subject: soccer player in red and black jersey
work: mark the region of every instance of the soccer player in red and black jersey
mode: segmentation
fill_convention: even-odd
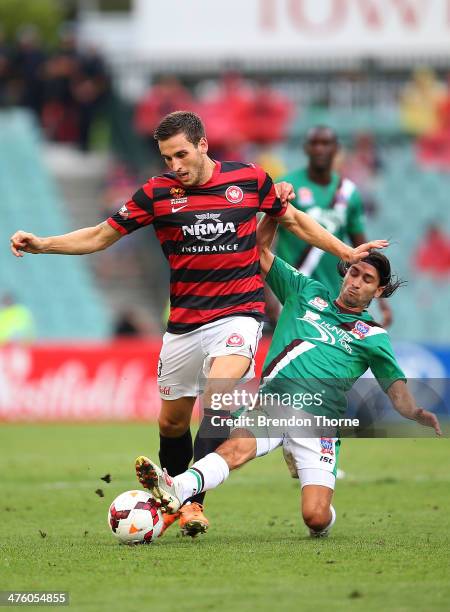
[[[256,214],[261,211],[275,218],[300,238],[347,261],[356,261],[368,255],[369,249],[386,246],[386,241],[375,241],[352,248],[333,236],[310,217],[289,204],[290,185],[279,185],[281,200],[269,176],[255,165],[236,162],[218,162],[208,157],[208,145],[203,124],[197,114],[180,111],[165,116],[154,133],[169,173],[149,179],[117,213],[96,227],[85,228],[60,236],[42,238],[20,230],[11,237],[11,253],[20,258],[24,253],[87,254],[107,248],[123,236],[152,223],[170,267],[170,314],[159,362],[158,381],[162,404],[159,420],[161,465],[173,476],[186,470],[194,454],[195,461],[216,449],[223,439],[224,432],[217,432],[211,427],[210,398],[231,390],[239,379],[252,376],[253,361],[261,331],[264,308],[264,298],[256,239]],[[182,508],[179,517],[182,530],[192,536],[207,530],[208,522],[202,511],[202,497],[198,496]],[[190,419],[196,397],[202,389],[199,380],[204,373],[206,380],[203,397],[204,415],[193,447],[190,429]],[[148,463],[144,456],[136,460],[137,475],[143,484]],[[167,515],[169,525],[175,515]]]

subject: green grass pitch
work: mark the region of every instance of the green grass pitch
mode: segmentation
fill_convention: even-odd
[[[299,517],[298,483],[289,478],[279,450],[233,473],[227,483],[207,496],[207,514],[211,522],[209,534],[194,540],[179,537],[175,527],[151,546],[126,547],[116,544],[105,522],[109,504],[117,494],[136,487],[133,464],[135,456],[142,453],[157,457],[157,433],[154,425],[120,424],[116,425],[3,425],[0,434],[1,545],[0,566],[0,590],[66,590],[70,592],[70,610],[183,610],[312,610],[393,610],[397,611],[449,609],[450,447],[448,439],[395,440],[343,440],[340,465],[348,477],[338,482],[335,503],[338,519],[329,540],[309,540]],[[99,479],[108,472],[113,478],[109,485]],[[103,499],[94,493],[99,487],[105,492]]]

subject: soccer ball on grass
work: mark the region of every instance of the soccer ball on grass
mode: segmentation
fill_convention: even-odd
[[[153,541],[160,535],[163,525],[163,520],[161,512],[154,497],[146,491],[140,490],[134,490],[121,493],[112,503],[108,512],[108,524],[113,534],[121,543],[128,544],[149,543]]]

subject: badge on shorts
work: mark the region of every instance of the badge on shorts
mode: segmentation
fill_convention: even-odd
[[[328,454],[332,456],[334,456],[333,445],[333,439],[331,438],[323,437],[321,438],[320,439],[321,449],[321,453],[324,454]]]
[[[237,333],[232,333],[228,338],[226,342],[226,346],[229,347],[240,347],[244,345],[244,339],[242,335]]]

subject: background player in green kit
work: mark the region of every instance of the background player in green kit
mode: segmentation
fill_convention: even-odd
[[[292,204],[296,208],[310,215],[331,233],[343,241],[349,241],[355,247],[366,242],[363,202],[356,185],[350,180],[333,171],[333,163],[339,149],[337,134],[330,128],[325,126],[315,126],[307,133],[304,150],[309,162],[306,167],[291,172],[280,179],[292,183],[296,197]],[[337,271],[337,258],[300,240],[283,228],[279,229],[275,251],[276,255],[304,274],[323,283],[334,297],[339,294],[341,279]],[[382,325],[387,328],[392,320],[391,308],[382,298],[379,303],[383,318]],[[268,298],[268,313],[271,319],[276,321],[279,309],[278,305],[272,296]]]
[[[377,250],[361,261],[343,268],[345,275],[337,298],[321,283],[305,276],[271,253],[269,248],[275,232],[275,223],[266,217],[258,226],[258,243],[261,251],[260,262],[268,284],[284,306],[263,368],[262,393],[288,389],[294,383],[298,391],[308,390],[308,381],[327,381],[334,392],[330,402],[326,399],[314,406],[304,407],[302,413],[341,418],[345,410],[345,393],[369,367],[397,410],[402,416],[434,429],[437,435],[441,434],[439,423],[435,415],[417,406],[407,386],[404,375],[396,361],[386,330],[376,324],[366,309],[374,297],[389,297],[402,283],[392,278],[389,260]],[[280,445],[291,456],[299,477],[302,489],[302,516],[313,537],[326,536],[335,520],[335,511],[331,504],[335,483],[336,462],[340,443],[339,438],[321,437],[296,437],[288,427],[276,437],[265,429],[251,427],[246,431],[239,429],[213,453],[194,463],[190,469],[172,479],[149,459],[146,481],[141,483],[148,488],[168,512],[175,512],[184,500],[199,492],[215,488],[227,478],[230,471],[256,457],[263,456]],[[276,492],[277,483],[267,483]]]

